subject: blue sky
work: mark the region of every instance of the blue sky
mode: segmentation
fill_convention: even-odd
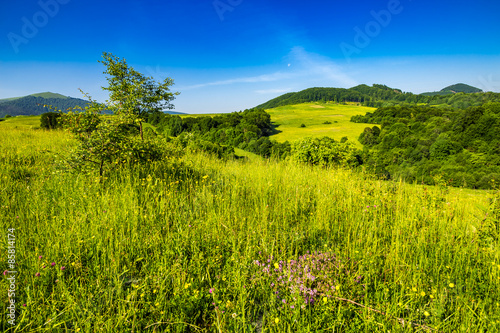
[[[174,102],[176,111],[191,113],[230,112],[252,107],[287,92],[313,87],[351,87],[358,84],[378,83],[416,93],[439,90],[453,83],[467,83],[487,91],[500,92],[500,2],[492,0],[462,1],[397,0],[347,1],[289,1],[240,0],[86,1],[70,0],[10,1],[0,0],[0,98],[14,97],[49,91],[80,98],[79,87],[99,101],[107,100],[107,93],[100,88],[106,84],[103,65],[97,62],[105,50],[125,59],[137,70],[160,81],[167,76],[175,80],[172,90],[181,92]]]

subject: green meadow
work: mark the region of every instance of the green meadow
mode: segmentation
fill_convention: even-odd
[[[343,105],[335,103],[323,103],[318,102],[284,106],[266,110],[271,116],[272,121],[279,133],[271,137],[280,142],[287,141],[293,141],[307,136],[314,137],[328,136],[338,140],[345,136],[359,147],[362,145],[357,141],[359,136],[367,126],[366,124],[354,123],[350,122],[351,117],[355,115],[364,115],[375,110],[374,108],[359,106],[352,103]],[[300,127],[303,123],[306,127]],[[325,124],[325,122],[330,122],[330,124]]]
[[[0,130],[1,130],[8,128],[31,129],[39,128],[40,126],[40,116],[19,116],[15,117],[8,118],[4,121],[0,121]]]
[[[125,163],[114,166],[101,180],[97,174],[80,174],[66,168],[64,160],[74,142],[68,132],[35,130],[37,118],[17,117],[0,122],[0,244],[3,270],[8,270],[8,248],[15,248],[15,326],[7,322],[9,281],[5,278],[0,279],[0,329],[4,332],[390,332],[495,332],[500,330],[500,255],[498,237],[500,214],[500,195],[498,190],[476,191],[444,186],[426,186],[378,180],[360,170],[313,167],[308,165],[257,158],[221,160],[208,155],[188,151],[176,152],[163,160],[141,164]],[[366,125],[347,123],[351,115],[364,113],[371,109],[350,105],[304,104],[268,110],[281,132],[275,136],[280,141],[310,135],[330,135],[337,139],[347,135],[353,141]],[[10,244],[8,234],[15,235],[15,242]],[[332,125],[322,125],[328,119]]]

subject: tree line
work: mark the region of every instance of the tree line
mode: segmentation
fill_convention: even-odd
[[[181,117],[177,115],[172,115],[161,112],[155,112],[150,114],[147,122],[156,127],[159,132],[171,137],[179,137],[184,138],[188,136],[193,140],[200,143],[209,142],[224,147],[239,148],[259,155],[265,157],[285,157],[290,151],[290,145],[288,142],[282,143],[268,139],[274,130],[271,121],[270,115],[262,109],[248,109],[243,111],[217,115],[213,117],[208,116],[194,117]]]

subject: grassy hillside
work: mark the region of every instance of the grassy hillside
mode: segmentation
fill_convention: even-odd
[[[20,331],[128,332],[132,331],[215,332],[317,332],[323,330],[349,332],[421,331],[427,326],[443,332],[470,331],[498,331],[500,324],[498,291],[500,287],[500,256],[498,240],[491,239],[489,224],[499,220],[493,204],[499,200],[498,194],[441,187],[426,187],[374,180],[362,173],[282,162],[237,160],[223,161],[204,155],[192,154],[143,165],[117,165],[101,185],[94,174],[76,174],[61,169],[60,158],[73,143],[65,132],[4,128],[0,132],[0,172],[3,186],[0,192],[0,225],[5,234],[0,240],[3,249],[7,248],[7,229],[14,228],[17,266],[16,329]],[[0,279],[0,306],[6,310],[8,280]],[[8,324],[3,319],[0,329],[6,330]]]
[[[8,128],[19,128],[30,129],[39,128],[40,126],[40,116],[18,116],[14,117],[6,118],[4,121],[0,121],[0,130]]]
[[[331,103],[305,103],[303,104],[284,106],[266,110],[271,116],[271,120],[279,133],[271,136],[271,138],[281,142],[288,140],[293,141],[308,136],[315,137],[328,136],[338,140],[345,136],[351,141],[361,147],[357,139],[367,125],[365,124],[358,124],[350,122],[351,117],[355,115],[364,115],[368,112],[374,112],[374,108],[359,106],[354,104],[346,105]],[[326,122],[331,122],[331,124],[323,124]],[[306,127],[300,127],[303,123]]]
[[[53,98],[60,99],[69,99],[72,97],[65,96],[57,93],[47,92],[42,92],[44,93],[39,93],[28,95],[30,96],[37,97],[41,97],[47,99]]]

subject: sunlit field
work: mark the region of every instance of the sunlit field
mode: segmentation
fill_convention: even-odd
[[[16,326],[11,326],[2,318],[0,328],[6,332],[412,332],[430,331],[451,332],[494,332],[500,330],[500,255],[498,240],[500,207],[498,191],[475,191],[443,186],[433,187],[374,179],[361,171],[314,167],[290,162],[259,159],[218,160],[208,155],[189,153],[142,165],[124,164],[107,171],[102,182],[96,174],[77,174],[64,167],[65,153],[73,143],[68,132],[33,130],[31,122],[14,119],[0,122],[0,210],[2,270],[7,270],[8,228],[14,228],[16,261]],[[369,108],[325,104],[321,109],[303,105],[293,110],[298,118],[285,118],[283,108],[269,110],[281,133],[275,138],[289,141],[319,127],[337,139],[346,135],[353,141],[366,125],[348,123],[349,115],[365,113]],[[9,281],[0,279],[0,307],[7,314]],[[349,127],[347,134],[333,130]],[[328,118],[332,125],[321,125]]]
[[[8,128],[15,128],[32,129],[40,127],[40,116],[19,116],[15,117],[8,118],[4,121],[0,121],[0,130],[2,130]]]
[[[278,141],[293,141],[307,136],[314,137],[328,136],[338,140],[345,136],[352,142],[353,142],[361,149],[361,145],[357,140],[359,136],[367,126],[367,124],[352,123],[350,120],[352,116],[374,111],[376,109],[370,107],[358,106],[352,103],[345,105],[333,103],[316,103],[307,103],[295,105],[284,106],[266,110],[271,116],[272,121],[277,127],[275,129],[281,132],[271,137]],[[303,123],[306,127],[300,127]],[[330,122],[330,124],[325,124],[325,122]]]

